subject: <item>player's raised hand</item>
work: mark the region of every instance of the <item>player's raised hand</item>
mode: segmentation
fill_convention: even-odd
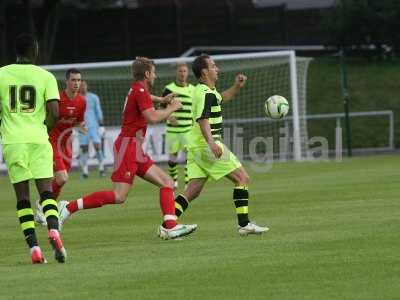
[[[182,106],[182,105],[180,101],[175,99],[171,100],[171,101],[169,105],[172,110],[175,111],[183,107]]]
[[[173,99],[174,101],[176,94],[172,93],[168,94],[166,96],[162,97],[162,103],[166,104],[170,104]]]
[[[240,88],[242,88],[245,84],[247,80],[247,76],[241,73],[239,74],[237,74],[235,80],[235,85],[239,87]]]

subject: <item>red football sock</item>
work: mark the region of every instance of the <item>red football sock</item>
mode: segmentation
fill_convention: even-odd
[[[115,193],[112,191],[102,191],[98,192],[95,192],[89,195],[74,201],[71,201],[67,206],[69,212],[72,213],[76,212],[78,210],[84,209],[88,209],[100,207],[104,205],[111,204],[115,204],[116,196],[115,198]]]
[[[55,179],[53,179],[52,182],[52,188],[55,201],[58,197],[61,191],[62,186],[61,186],[57,183]]]
[[[172,228],[177,225],[177,221],[176,223],[177,218],[175,214],[175,203],[174,198],[173,189],[166,187],[162,187],[164,188],[160,188],[160,205],[162,212],[164,220],[163,226],[168,229]]]

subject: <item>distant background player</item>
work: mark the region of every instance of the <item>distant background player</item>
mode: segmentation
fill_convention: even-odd
[[[169,155],[168,166],[169,174],[174,181],[175,188],[178,188],[178,172],[177,165],[179,152],[183,151],[185,156],[184,161],[185,159],[185,186],[188,182],[186,163],[186,152],[185,148],[188,140],[188,134],[192,126],[192,94],[194,89],[193,85],[187,82],[189,71],[186,63],[181,62],[176,64],[176,76],[175,81],[168,84],[164,89],[163,96],[173,93],[176,99],[180,101],[182,105],[182,108],[172,113],[170,117],[167,120],[167,127],[166,138],[167,150]]]
[[[104,165],[104,156],[101,139],[105,132],[103,125],[103,113],[98,95],[88,91],[88,85],[86,81],[82,81],[80,88],[80,94],[85,97],[86,101],[85,124],[87,128],[87,133],[80,132],[79,137],[80,149],[79,160],[83,178],[88,178],[88,161],[89,155],[88,151],[89,145],[89,141],[92,141],[96,153],[96,157],[98,161],[98,170],[100,176],[105,176]]]

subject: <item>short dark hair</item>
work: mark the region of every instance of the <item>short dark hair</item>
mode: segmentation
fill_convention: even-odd
[[[21,34],[16,38],[15,43],[15,52],[18,58],[19,57],[34,58],[36,50],[36,48],[38,44],[37,39],[33,36],[29,34]]]
[[[208,68],[208,64],[207,59],[210,59],[210,56],[207,54],[203,53],[196,57],[192,64],[192,69],[195,76],[198,80],[201,76],[201,71]]]
[[[156,66],[155,65],[154,61],[149,59],[150,58],[142,57],[136,57],[132,64],[132,71],[134,80],[143,80],[145,77],[145,73],[146,71],[151,72],[151,68]]]
[[[66,77],[67,81],[69,79],[71,74],[81,74],[81,71],[76,68],[71,68],[67,70],[66,73]]]

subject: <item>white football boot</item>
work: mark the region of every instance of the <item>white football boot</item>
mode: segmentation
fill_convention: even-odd
[[[238,233],[241,235],[257,234],[261,234],[269,230],[269,229],[270,228],[266,227],[259,226],[254,223],[249,222],[246,226],[238,226]]]
[[[63,226],[66,221],[66,220],[70,218],[71,214],[68,209],[67,206],[69,203],[68,201],[61,201],[58,203],[59,221],[59,230],[61,231]]]
[[[35,221],[35,222],[44,226],[47,226],[47,221],[45,216],[43,212],[43,209],[40,203],[40,200],[37,200],[36,203]]]
[[[161,224],[158,229],[158,236],[164,240],[175,239],[188,235],[194,232],[197,228],[197,224],[177,224],[176,226],[170,229],[166,229]]]

